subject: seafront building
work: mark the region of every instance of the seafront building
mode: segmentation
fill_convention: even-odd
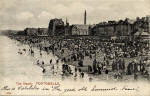
[[[48,30],[48,35],[53,36],[57,36],[65,34],[64,33],[64,23],[62,19],[60,19],[54,18],[56,19],[51,19],[49,23]]]
[[[38,28],[27,28],[23,31],[29,36],[37,36],[38,34]]]
[[[48,28],[27,28],[23,31],[24,33],[25,34],[29,36],[47,36],[48,34]]]
[[[38,28],[38,36],[48,36],[48,28]]]
[[[71,35],[89,35],[89,25],[83,25],[75,24],[69,27],[71,27]]]
[[[84,24],[77,24],[69,25],[69,24],[66,18],[66,25],[64,25],[64,21],[63,23],[62,19],[54,19],[50,20],[48,30],[48,34],[51,36],[55,36],[66,35],[64,36],[73,35],[89,35],[89,25],[86,25],[86,12],[85,10],[84,17]]]
[[[147,23],[148,27],[148,32],[150,35],[150,15],[148,15],[146,19],[148,24]]]
[[[146,16],[148,17],[144,17],[140,19],[140,18],[135,19],[137,20],[132,20],[128,18],[127,18],[124,20],[114,21],[102,22],[98,24],[95,25],[92,30],[93,35],[98,36],[131,36],[135,34],[137,32],[144,32],[149,33],[150,31],[150,16]]]
[[[134,20],[127,18],[124,20],[115,21],[101,22],[97,24],[93,25],[87,25],[87,19],[86,21],[87,14],[85,10],[84,17],[84,23],[82,24],[75,24],[69,25],[69,23],[66,19],[66,25],[64,25],[64,23],[61,18],[58,20],[60,24],[57,23],[55,28],[51,23],[53,20],[53,18],[50,22],[49,27],[49,35],[54,36],[58,35],[67,36],[72,36],[76,35],[80,36],[84,35],[85,36],[107,36],[111,37],[124,36],[132,36],[138,34],[143,34],[147,33],[147,35],[150,34],[150,16],[143,17],[141,18],[137,17],[136,20]],[[60,25],[62,26],[60,27],[56,27]]]
[[[92,25],[88,25],[87,22],[87,13],[85,10],[83,17],[83,24],[74,24],[70,25],[66,17],[66,23],[61,19],[55,18],[50,20],[48,28],[26,28],[24,31],[26,35],[33,36],[92,36],[109,37],[127,36],[135,36],[143,34],[141,35],[149,35],[150,33],[150,16],[143,17],[141,18],[137,17],[136,20],[134,20],[127,18],[124,20],[115,21],[101,22],[97,24]]]

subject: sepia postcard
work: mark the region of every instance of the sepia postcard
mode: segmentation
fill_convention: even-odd
[[[0,0],[0,96],[150,96],[150,0]]]

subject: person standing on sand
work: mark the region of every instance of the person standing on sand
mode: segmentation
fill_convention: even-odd
[[[46,69],[44,67],[42,72],[45,73],[46,71]]]
[[[44,65],[44,61],[42,61],[42,65]]]
[[[37,61],[37,65],[39,65],[40,64],[38,59]]]
[[[42,52],[40,52],[40,55],[42,59]]]
[[[81,75],[81,78],[84,78],[84,73],[82,71],[80,75]]]
[[[34,52],[31,48],[31,54],[34,58]]]
[[[59,59],[57,59],[56,62],[57,65],[59,63]]]
[[[97,66],[98,72],[98,74],[101,74],[101,69],[100,65]]]
[[[52,58],[50,61],[50,65],[52,62]]]
[[[138,76],[136,72],[134,75],[134,80],[137,80],[138,78]]]
[[[93,65],[94,74],[97,73],[97,63],[96,58],[95,60],[94,58]]]

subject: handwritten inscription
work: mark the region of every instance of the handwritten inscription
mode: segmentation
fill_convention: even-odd
[[[7,85],[0,88],[1,91],[5,91],[7,95],[8,93],[9,95],[13,93],[13,91],[30,91],[28,90],[33,91],[31,90],[36,91],[43,91],[47,92],[45,91],[49,92],[53,91],[54,93],[54,91],[58,93],[62,94],[70,92],[84,92],[88,91],[95,92],[113,91],[139,91],[139,87],[135,87],[123,86],[121,88],[115,87],[110,87],[110,88],[106,86],[104,88],[96,85],[90,86],[92,87],[87,86],[83,86],[76,88],[73,87],[73,86],[69,88],[65,88],[61,86],[61,85],[57,83],[55,86],[55,84],[51,86],[50,82],[49,84],[47,83],[39,83],[39,82],[34,84],[30,82],[26,83],[27,82],[19,83],[21,82],[16,82],[16,85],[18,86],[12,87],[11,87]],[[40,86],[43,85],[45,86]]]
[[[97,88],[96,84],[94,87],[93,85],[93,89],[92,87],[91,91],[109,91],[118,90],[116,87],[112,88]]]

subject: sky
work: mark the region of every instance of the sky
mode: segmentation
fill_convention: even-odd
[[[69,23],[72,24],[83,24],[84,12],[86,9],[87,13],[87,24],[96,24],[103,21],[114,20],[118,20],[128,18],[134,19],[137,17],[145,17],[146,15],[150,15],[150,0],[0,0],[0,30],[8,29],[21,30],[22,30],[27,27],[33,27],[37,28],[38,27],[42,27],[47,28],[49,23],[50,19],[57,18],[61,18],[65,21],[66,17],[67,18]]]

